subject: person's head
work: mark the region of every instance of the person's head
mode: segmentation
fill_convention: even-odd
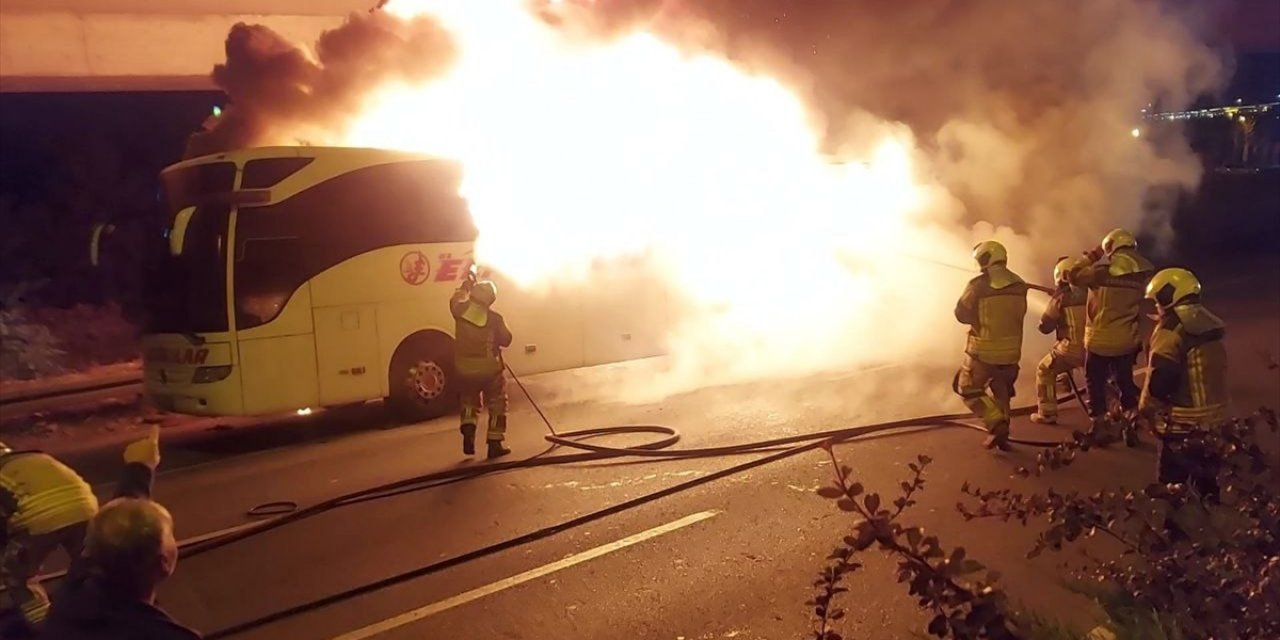
[[[1054,281],[1057,286],[1062,287],[1068,285],[1068,275],[1083,264],[1083,260],[1075,257],[1062,257],[1055,265],[1053,272]]]
[[[496,284],[491,281],[484,280],[476,283],[473,287],[470,294],[470,299],[476,303],[487,308],[496,302],[497,290]]]
[[[1201,292],[1201,284],[1193,273],[1188,270],[1180,268],[1169,268],[1159,271],[1149,282],[1145,292],[1146,298],[1153,300],[1162,312],[1178,305],[1198,300]]]
[[[993,240],[990,240],[981,242],[974,246],[972,253],[972,257],[983,271],[994,265],[999,264],[1003,265],[1007,263],[1007,250],[1002,244]]]
[[[1101,243],[1101,247],[1106,255],[1110,256],[1117,250],[1123,248],[1136,248],[1137,244],[1136,239],[1132,233],[1122,228],[1116,228],[1105,235]]]
[[[165,508],[152,500],[137,498],[119,498],[105,504],[91,521],[86,539],[86,556],[92,565],[100,570],[107,587],[131,598],[148,599],[154,596],[155,588],[173,573],[176,567],[178,551],[173,532],[173,518]]]

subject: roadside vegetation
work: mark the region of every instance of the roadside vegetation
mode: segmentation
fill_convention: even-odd
[[[1116,488],[1087,494],[1074,491],[1021,491],[1016,485],[992,490],[964,485],[957,508],[966,520],[991,519],[1038,530],[1027,557],[1059,551],[1100,536],[1118,551],[1108,557],[1086,554],[1085,564],[1066,569],[1068,586],[1096,601],[1106,619],[1098,633],[1069,627],[1050,612],[1027,612],[1010,605],[997,572],[907,520],[909,510],[925,487],[925,471],[932,461],[923,455],[909,465],[911,473],[892,500],[866,491],[853,469],[840,464],[833,453],[835,481],[817,492],[854,520],[814,583],[815,593],[808,602],[814,617],[813,640],[844,640],[840,628],[847,612],[840,600],[850,580],[857,580],[863,554],[876,551],[897,561],[898,580],[920,608],[932,615],[920,635],[960,640],[1024,638],[1030,640],[1113,638],[1120,640],[1163,640],[1280,638],[1280,467],[1274,454],[1259,443],[1277,431],[1277,415],[1264,408],[1247,418],[1229,421],[1184,443],[1206,469],[1215,469],[1222,492],[1219,501],[1207,498],[1188,485],[1154,483],[1135,489]],[[1096,446],[1088,437],[1079,437],[1038,454],[1036,467],[1016,470],[1021,478],[1057,472]]]
[[[29,303],[27,296],[39,287],[38,283],[24,282],[0,288],[0,381],[28,380],[87,370],[95,366],[129,361],[138,358],[138,327],[127,318],[118,304],[111,302],[100,304],[79,303],[67,307],[47,306]]]

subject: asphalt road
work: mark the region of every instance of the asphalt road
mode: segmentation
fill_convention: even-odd
[[[733,475],[551,536],[240,634],[236,638],[525,638],[799,638],[811,628],[810,610],[803,604],[826,555],[855,521],[813,492],[833,477],[827,454],[818,450]],[[517,470],[350,506],[182,562],[162,592],[162,603],[175,617],[206,633],[458,555],[739,464],[759,455],[689,460],[626,460]],[[392,428],[371,418],[370,424],[308,436],[306,422],[289,426],[291,437],[279,437],[279,429],[214,436],[169,448],[156,496],[174,512],[181,539],[243,525],[247,508],[271,500],[291,500],[303,504],[421,474],[475,463],[461,455],[453,420]],[[681,447],[711,446],[963,408],[948,390],[951,366],[896,366],[803,380],[707,389],[643,405],[611,401],[608,390],[619,378],[650,376],[653,362],[538,377],[532,388],[559,429],[607,424],[665,423],[682,430]],[[954,507],[965,480],[986,486],[1062,487],[1141,486],[1153,472],[1154,446],[1093,452],[1069,469],[1035,480],[1009,479],[1013,467],[1034,460],[1034,449],[993,454],[980,449],[978,433],[948,428],[844,444],[834,452],[867,486],[891,499],[917,453],[932,456],[927,489],[907,517],[998,570],[1015,601],[1089,628],[1098,618],[1088,602],[1056,584],[1068,555],[1024,559],[1035,533],[1011,524],[962,522]],[[1270,368],[1266,353],[1280,354],[1280,294],[1255,295],[1247,290],[1217,306],[1231,326],[1232,383],[1238,406],[1280,405],[1280,371]],[[895,580],[893,563],[869,553],[865,569],[848,583],[846,637],[900,638],[921,627],[922,616]],[[545,428],[526,402],[516,400],[511,419],[511,442],[518,458],[541,453]],[[1085,422],[1074,406],[1065,415],[1067,427],[1043,427],[1015,422],[1015,437],[1060,437]],[[1029,342],[1019,398],[1031,399],[1031,373],[1043,345]]]

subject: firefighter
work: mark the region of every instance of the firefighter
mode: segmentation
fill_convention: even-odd
[[[969,326],[964,364],[957,374],[953,386],[965,403],[983,422],[990,434],[984,443],[984,447],[1008,450],[1010,407],[1019,370],[1023,324],[1027,308],[1026,295],[1028,288],[1024,281],[1007,268],[1007,252],[1004,246],[994,241],[985,241],[975,245],[972,255],[983,273],[969,281],[955,308],[956,320]]]
[[[57,548],[61,548],[74,560],[81,555],[89,521],[97,511],[98,503],[91,487],[77,473],[48,454],[37,451],[15,451],[0,442],[0,526],[0,539],[3,543],[3,556],[0,573],[12,603],[20,612],[25,625],[33,629],[43,621],[49,608],[48,597],[35,578],[44,562]]]
[[[1149,356],[1149,372],[1141,394],[1139,411],[1144,421],[1151,425],[1159,440],[1158,476],[1161,483],[1189,483],[1204,497],[1215,500],[1218,494],[1217,465],[1211,457],[1199,454],[1193,447],[1184,446],[1188,437],[1196,431],[1211,428],[1225,418],[1228,402],[1226,387],[1226,354],[1224,345],[1225,323],[1200,303],[1201,284],[1189,270],[1170,267],[1157,273],[1146,288],[1146,297],[1155,301],[1160,319],[1152,335]]]
[[[496,285],[489,280],[478,281],[473,269],[451,298],[450,305],[455,321],[455,370],[460,396],[463,450],[466,455],[474,455],[475,448],[476,423],[482,400],[488,412],[488,428],[487,432],[488,458],[495,458],[511,453],[504,445],[507,401],[502,350],[510,345],[513,338],[502,316],[491,309],[496,299]]]
[[[1056,383],[1059,376],[1067,374],[1084,365],[1085,357],[1084,341],[1086,290],[1067,283],[1067,275],[1082,262],[1077,258],[1066,257],[1059,260],[1052,271],[1056,288],[1046,309],[1042,315],[1038,329],[1043,334],[1055,333],[1057,340],[1052,349],[1038,364],[1036,377],[1038,410],[1029,417],[1032,422],[1043,424],[1056,424],[1058,413]]]
[[[1092,434],[1110,436],[1106,428],[1108,384],[1114,382],[1118,390],[1120,404],[1127,418],[1132,418],[1138,406],[1139,391],[1133,379],[1133,367],[1141,345],[1139,325],[1140,306],[1145,288],[1154,270],[1153,264],[1137,252],[1137,241],[1129,231],[1117,228],[1105,235],[1100,246],[1085,253],[1085,261],[1068,274],[1068,281],[1073,285],[1088,289],[1084,340],[1085,352],[1085,374]],[[1136,445],[1136,432],[1128,425],[1124,434],[1127,444]]]

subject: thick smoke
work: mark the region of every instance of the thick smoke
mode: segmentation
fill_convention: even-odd
[[[392,82],[423,83],[447,69],[455,53],[448,33],[427,17],[402,20],[381,12],[363,14],[351,14],[341,27],[323,33],[315,44],[313,55],[266,27],[241,23],[234,26],[226,39],[226,62],[216,66],[211,78],[229,96],[230,106],[203,132],[193,135],[188,144],[188,158],[224,150],[262,145],[306,142],[311,135],[327,140],[332,130],[356,113],[371,90]]]
[[[787,78],[826,120],[828,144],[835,150],[860,135],[867,116],[909,124],[940,182],[963,203],[967,222],[983,220],[1035,238],[1054,237],[1056,246],[1034,246],[1039,262],[1088,244],[1114,226],[1132,226],[1166,240],[1169,212],[1143,202],[1149,186],[1162,185],[1196,186],[1201,168],[1181,139],[1159,147],[1130,137],[1144,108],[1177,109],[1217,87],[1223,76],[1223,57],[1197,39],[1191,27],[1204,17],[1196,4],[1134,0],[1030,1],[982,0],[917,0],[910,2],[819,0],[776,2],[769,0],[678,0],[630,2],[602,0],[564,9],[586,32],[613,34],[640,24],[692,47],[720,50],[741,63]]]

